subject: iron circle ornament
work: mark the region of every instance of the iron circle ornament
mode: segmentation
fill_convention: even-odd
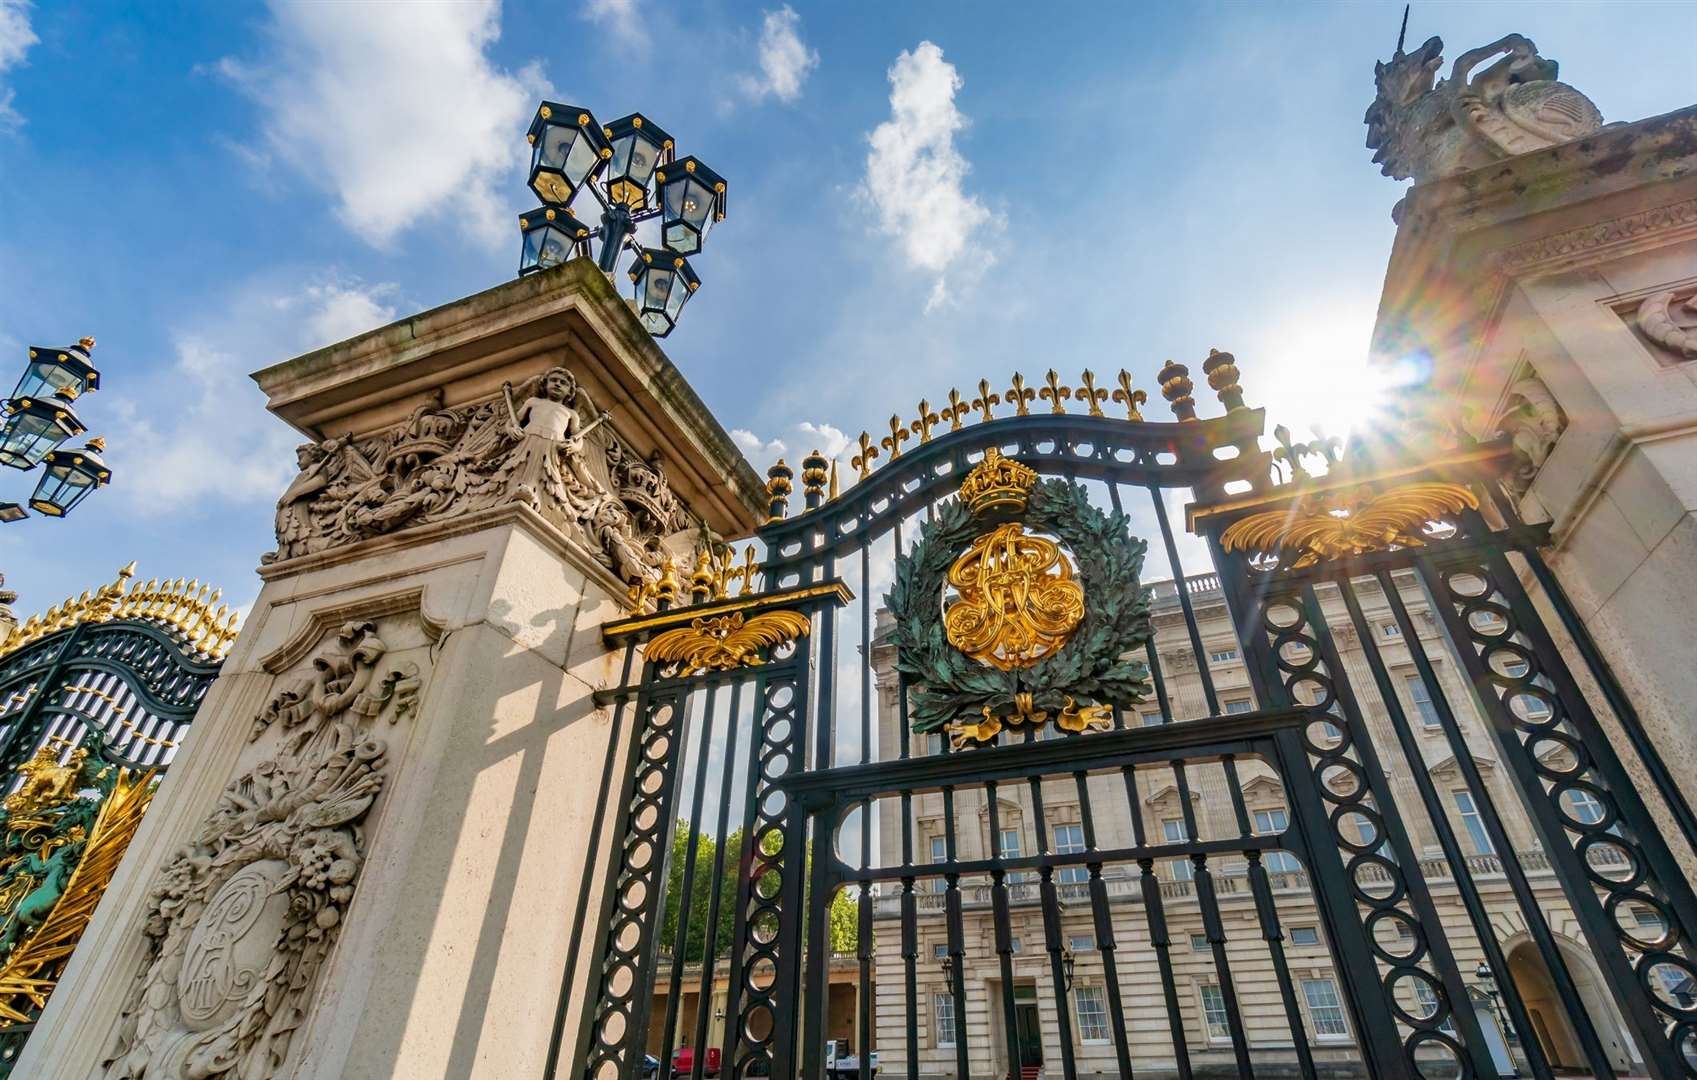
[[[885,601],[892,615],[897,670],[910,683],[909,712],[912,731],[919,734],[947,732],[956,748],[992,743],[1003,728],[1050,723],[1072,732],[1107,727],[1112,711],[1147,699],[1148,668],[1134,657],[1152,637],[1149,592],[1139,581],[1147,544],[1130,534],[1128,515],[1096,509],[1082,485],[1058,479],[1039,480],[1033,471],[991,448],[962,484],[959,499],[941,504],[910,553],[897,554],[894,583]],[[985,612],[962,612],[961,587],[968,573],[980,573],[986,581]],[[1014,633],[992,633],[985,621],[1005,618],[1026,624]],[[945,594],[953,587],[958,600],[945,611]],[[1051,535],[1065,551],[1055,560]]]

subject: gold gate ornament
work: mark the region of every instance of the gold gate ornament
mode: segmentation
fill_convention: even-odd
[[[1073,567],[1057,544],[1042,536],[1027,534],[1020,523],[1009,522],[977,538],[949,569],[947,581],[960,595],[943,613],[948,642],[967,656],[1005,671],[1030,666],[1064,646],[1084,617],[1084,592],[1073,576]]]
[[[1326,497],[1316,509],[1303,510],[1293,507],[1252,514],[1230,525],[1219,539],[1224,551],[1241,550],[1257,556],[1277,556],[1290,570],[1395,547],[1425,546],[1419,527],[1465,509],[1478,509],[1478,499],[1470,489],[1457,483],[1431,481],[1402,484],[1375,496],[1365,486]]]

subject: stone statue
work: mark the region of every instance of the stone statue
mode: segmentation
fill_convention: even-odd
[[[588,438],[611,418],[595,408],[571,371],[556,365],[518,388],[503,384],[500,400],[445,409],[439,397],[415,410],[407,423],[388,433],[358,438],[347,435],[298,448],[299,473],[277,504],[277,549],[267,562],[313,554],[398,530],[514,503],[532,507],[579,542],[629,586],[654,581],[663,558],[662,546],[680,534],[700,529],[670,490],[660,458],[643,460],[608,429],[594,440]]]
[[[125,1009],[104,1076],[125,1078],[266,1077],[283,1072],[295,1033],[307,1017],[318,971],[335,943],[366,854],[363,821],[386,781],[386,746],[369,728],[400,684],[417,678],[416,667],[405,665],[402,678],[374,679],[387,650],[370,623],[349,623],[313,662],[313,675],[281,691],[255,719],[254,739],[280,725],[271,754],[234,779],[191,842],[174,854],[150,891],[145,929],[152,945]]]
[[[5,576],[0,573],[0,644],[4,643],[12,634],[19,624],[18,620],[11,606],[17,601],[18,595],[15,591],[5,587]]]
[[[1516,497],[1523,495],[1536,477],[1566,426],[1566,416],[1545,384],[1534,374],[1529,371],[1509,387],[1506,409],[1499,424],[1499,432],[1511,436],[1516,468],[1505,480],[1505,486]]]
[[[1435,35],[1411,54],[1404,53],[1400,39],[1391,61],[1376,64],[1377,97],[1364,118],[1369,129],[1366,143],[1385,175],[1419,183],[1468,171],[1504,158],[1549,147],[1593,133],[1602,126],[1602,117],[1592,102],[1572,86],[1557,81],[1558,63],[1539,56],[1535,44],[1519,34],[1509,34],[1497,41],[1458,56],[1447,79],[1433,80],[1442,63],[1443,42]],[[1475,75],[1476,66],[1500,54],[1501,58]]]

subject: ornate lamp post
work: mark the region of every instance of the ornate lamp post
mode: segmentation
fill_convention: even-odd
[[[637,112],[602,126],[587,109],[544,101],[526,135],[532,147],[529,185],[543,205],[521,215],[521,276],[561,264],[574,256],[587,257],[598,242],[595,258],[602,271],[613,277],[626,250],[633,255],[629,276],[635,287],[639,316],[655,338],[669,335],[700,279],[686,257],[699,253],[713,224],[725,216],[726,182],[696,157],[675,158],[673,139],[651,119]],[[600,224],[593,227],[579,220],[573,204],[587,190],[600,205]],[[645,247],[635,240],[638,223],[660,217],[660,247]]]
[[[88,356],[95,340],[85,337],[76,345],[59,348],[31,347],[27,365],[11,396],[3,402],[4,421],[0,428],[0,463],[26,472],[46,464],[29,502],[30,508],[49,516],[64,517],[96,488],[110,481],[111,471],[101,458],[104,441],[94,437],[81,448],[67,448],[62,444],[87,432],[73,405],[80,395],[98,389],[101,375]],[[20,521],[29,515],[25,507],[15,502],[0,502],[0,522]]]

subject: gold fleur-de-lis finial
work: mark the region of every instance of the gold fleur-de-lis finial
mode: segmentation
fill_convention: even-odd
[[[870,476],[873,461],[879,456],[879,452],[868,432],[863,431],[860,435],[858,440],[860,452],[851,458],[851,467],[859,470],[859,479],[864,480]]]
[[[889,419],[890,434],[880,440],[880,444],[888,453],[888,460],[893,461],[901,455],[900,444],[910,437],[907,429],[898,415],[893,414]]]
[[[1016,371],[1012,377],[1012,382],[1007,394],[1007,402],[1016,406],[1016,416],[1029,416],[1028,403],[1036,398],[1036,393],[1027,387],[1022,374]]]
[[[992,407],[1000,403],[1002,399],[999,394],[991,392],[989,383],[987,379],[981,379],[978,384],[979,396],[970,403],[970,407],[982,411],[982,421],[988,422],[994,419]]]
[[[1059,383],[1058,376],[1055,370],[1050,368],[1045,375],[1045,387],[1039,391],[1039,396],[1050,403],[1052,414],[1065,414],[1065,409],[1062,402],[1072,397],[1072,388]]]
[[[1144,420],[1139,407],[1147,401],[1147,395],[1142,389],[1132,389],[1132,376],[1122,368],[1117,377],[1119,388],[1112,393],[1112,400],[1116,403],[1122,404],[1127,408],[1127,421],[1141,422]]]
[[[754,577],[759,571],[755,556],[753,545],[751,544],[743,549],[744,560],[742,565],[733,569],[729,574],[741,582],[738,596],[746,596],[754,591]]]
[[[692,604],[705,603],[714,596],[717,575],[714,555],[704,548],[700,553],[695,567],[690,576],[689,583],[690,600]]]
[[[1097,388],[1093,371],[1086,369],[1081,373],[1081,385],[1073,391],[1075,400],[1087,401],[1089,415],[1099,417],[1104,415],[1099,403],[1109,398],[1108,390]]]
[[[911,424],[911,431],[920,437],[918,442],[922,445],[930,441],[932,427],[939,423],[942,418],[938,413],[931,411],[930,405],[927,399],[921,399],[917,404],[918,418]]]
[[[950,431],[957,431],[961,429],[964,416],[970,412],[971,405],[962,399],[958,389],[951,388],[948,395],[949,405],[939,412],[939,419],[950,422]]]

